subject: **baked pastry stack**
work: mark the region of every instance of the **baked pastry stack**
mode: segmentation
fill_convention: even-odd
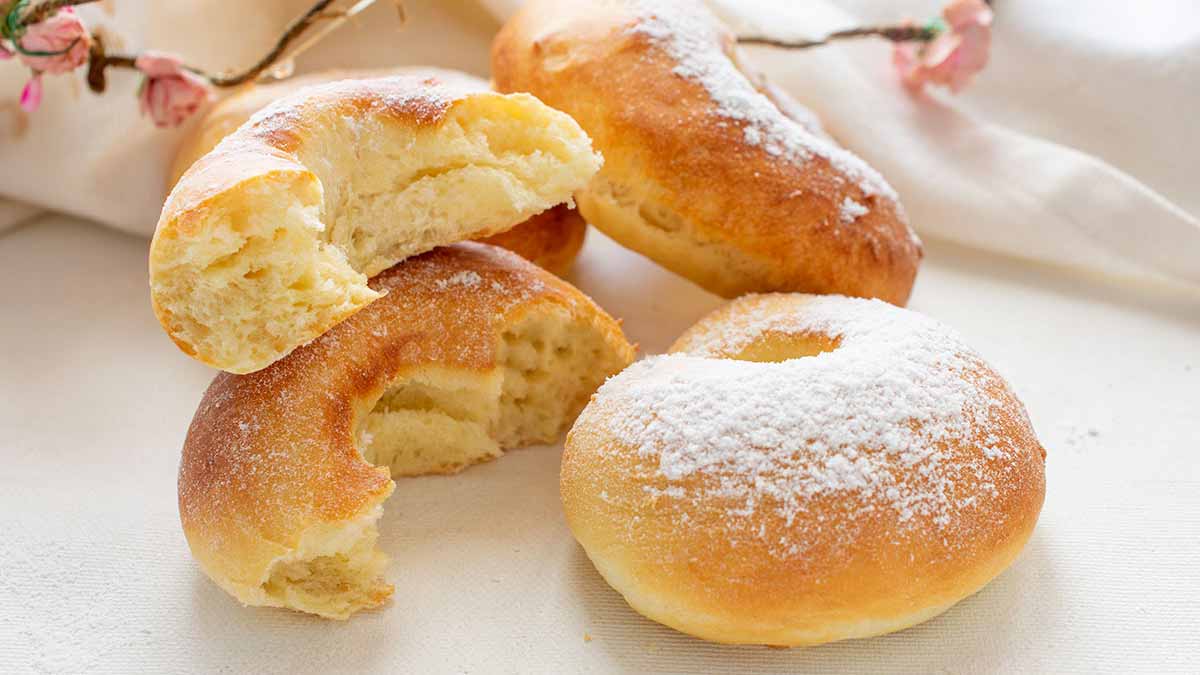
[[[470,237],[499,236],[564,265],[577,241],[559,244],[536,233],[563,226],[559,208],[602,161],[574,120],[526,95],[496,95],[471,77],[422,74],[340,81],[299,88],[272,102],[222,138],[223,128],[259,107],[258,92],[223,106],[181,156],[200,155],[180,177],[166,203],[150,252],[151,290],[156,311],[167,333],[190,355],[223,369],[204,397],[185,441],[179,479],[180,518],[193,553],[211,579],[246,604],[288,607],[335,619],[383,603],[393,590],[382,578],[386,558],[375,549],[376,522],[396,476],[454,472],[514,447],[557,441],[601,382],[632,362],[634,351],[613,319],[571,285],[511,252],[483,243],[455,243]],[[523,221],[534,236],[505,234]]]
[[[566,200],[601,164],[586,135],[572,119],[525,94],[500,95],[456,81],[403,76],[373,80],[347,80],[311,87],[266,106],[190,167],[168,197],[150,249],[151,296],[160,322],[183,350],[214,367],[240,374],[260,369],[314,338],[380,296],[366,280],[407,257],[456,241],[495,234]]]
[[[204,397],[185,442],[179,477],[179,509],[189,544],[207,575],[245,604],[287,607],[340,620],[391,596],[375,525],[396,477],[457,471],[521,445],[555,442],[568,428],[560,488],[568,525],[603,577],[640,613],[687,633],[718,642],[806,645],[895,631],[935,616],[990,581],[1014,560],[1033,530],[1044,497],[1044,454],[1021,404],[1002,378],[948,328],[904,308],[923,252],[894,191],[873,169],[834,142],[813,115],[744,67],[731,34],[699,3],[680,0],[532,1],[498,33],[492,58],[497,94],[467,75],[426,69],[364,80],[332,72],[250,91],[219,105],[184,150],[151,250],[151,291],[160,322],[184,352],[223,370]],[[733,302],[691,327],[666,354],[636,363],[617,322],[578,290],[533,263],[561,272],[577,254],[585,229],[571,199],[585,218],[622,243]]]

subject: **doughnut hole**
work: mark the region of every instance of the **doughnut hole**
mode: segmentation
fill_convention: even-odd
[[[358,448],[367,462],[388,467],[395,477],[437,473],[456,473],[467,466],[499,457],[505,449],[556,442],[574,420],[607,373],[615,372],[625,365],[624,355],[614,352],[599,333],[586,321],[574,320],[565,311],[526,316],[500,335],[495,369],[481,377],[476,373],[466,375],[444,368],[423,368],[392,384],[363,419],[356,434]]]
[[[365,461],[388,468],[393,477],[455,473],[471,465],[499,457],[505,449],[557,441],[574,420],[606,375],[624,367],[632,355],[614,350],[590,321],[579,319],[562,310],[527,315],[499,336],[495,368],[483,374],[440,367],[420,367],[391,383],[363,417],[355,433],[356,445]],[[355,521],[336,527],[320,527],[306,533],[298,549],[274,562],[262,590],[274,603],[342,620],[360,609],[378,606],[393,590],[382,578],[388,559],[375,549],[381,505]]]
[[[813,333],[796,333],[768,332],[739,350],[723,357],[738,360],[756,362],[781,362],[799,358],[816,356],[822,353],[831,352],[840,347],[840,338],[831,338],[825,335]]]
[[[737,313],[738,308],[758,304],[769,305],[791,301],[798,307],[803,307],[804,297],[785,294],[763,294],[747,296],[738,302],[728,304],[716,310],[708,317],[685,331],[668,350],[672,353],[682,353],[704,357],[766,363],[776,363],[833,352],[842,346],[842,336],[788,325],[786,319],[790,314],[781,313],[782,320],[774,325],[763,325],[758,314]]]

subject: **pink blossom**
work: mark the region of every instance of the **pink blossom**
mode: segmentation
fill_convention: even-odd
[[[55,74],[67,73],[85,63],[88,57],[91,38],[84,24],[69,7],[60,10],[50,17],[38,23],[30,25],[19,39],[20,59],[34,71]],[[23,52],[45,52],[51,55],[39,56],[31,55]]]
[[[0,61],[12,59],[13,53],[5,47],[3,43],[0,43]]]
[[[991,38],[992,11],[983,0],[952,0],[941,13],[947,27],[929,43],[904,42],[896,44],[893,51],[893,62],[906,86],[917,91],[927,83],[946,86],[956,93],[966,86],[975,74],[984,68],[988,60]]]
[[[20,95],[19,104],[24,111],[31,113],[35,111],[39,106],[41,102],[43,94],[42,75],[36,72],[25,85]]]
[[[155,52],[146,52],[136,58],[135,67],[147,76],[139,93],[141,114],[149,115],[156,125],[161,128],[179,126],[211,98],[210,84],[203,78],[185,69],[180,59],[173,55]]]

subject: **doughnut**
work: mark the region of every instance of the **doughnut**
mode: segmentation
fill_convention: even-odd
[[[410,75],[366,80],[346,80],[309,87],[271,103],[186,170],[167,198],[151,246],[149,266],[152,301],[158,320],[183,351],[205,363],[229,372],[246,373],[260,369],[321,334],[380,296],[366,281],[404,258],[455,241],[492,235],[565,201],[597,170],[601,160],[576,122],[527,95],[504,95],[434,78]]]
[[[189,135],[185,136],[175,154],[170,167],[170,185],[175,185],[191,165],[215,148],[223,139],[244,124],[256,113],[271,103],[310,87],[345,80],[366,80],[390,77],[404,77],[431,78],[474,90],[487,90],[489,85],[482,80],[463,72],[449,69],[422,66],[408,67],[351,69],[334,69],[300,75],[274,82],[252,85],[238,90],[212,107]]]
[[[511,229],[479,240],[483,242],[510,250],[556,275],[563,276],[569,272],[584,243],[587,228],[587,224],[577,210],[566,204],[561,204],[528,219]]]
[[[872,297],[903,305],[909,296],[923,251],[892,188],[873,168],[832,141],[810,112],[743,66],[733,35],[699,2],[679,0],[531,0],[499,31],[492,48],[493,79],[499,91],[532,93],[547,104],[571,114],[592,138],[606,163],[576,197],[583,218],[619,242],[709,290],[728,298],[755,292],[785,291]]]
[[[401,67],[385,69],[332,70],[295,77],[275,83],[253,86],[222,101],[211,109],[198,124],[195,131],[184,139],[174,158],[170,171],[170,185],[174,185],[189,167],[269,103],[309,86],[341,80],[406,75],[433,77],[450,82],[458,82],[477,89],[485,89],[489,86],[484,81],[462,72],[431,67]],[[506,248],[561,276],[569,270],[583,243],[586,231],[586,224],[576,210],[565,204],[560,204],[517,225],[511,229],[482,239],[488,243]]]
[[[632,361],[633,351],[616,322],[574,287],[510,252],[484,244],[464,242],[410,258],[369,281],[381,298],[265,369],[243,375],[219,373],[203,397],[184,442],[178,481],[179,510],[188,545],[204,572],[222,588],[246,605],[286,607],[338,620],[387,601],[393,587],[382,578],[387,559],[375,547],[382,504],[394,488],[391,476],[448,473],[499,456],[504,449],[557,441],[598,385]]]
[[[737,299],[697,323],[666,354],[642,360],[603,384],[568,433],[561,471],[561,495],[569,528],[604,579],[639,613],[682,632],[715,642],[799,646],[889,633],[929,619],[977,591],[1012,563],[1030,536],[1044,499],[1044,453],[1021,403],[1003,379],[949,329],[928,318],[876,299],[765,293]]]

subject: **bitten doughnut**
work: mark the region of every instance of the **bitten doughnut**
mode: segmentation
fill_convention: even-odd
[[[503,95],[433,78],[402,76],[367,80],[347,80],[310,87],[269,104],[188,169],[168,196],[150,250],[150,279],[153,304],[161,325],[186,354],[226,371],[242,373],[260,369],[307,342],[380,296],[366,280],[404,258],[450,242],[495,234],[564,201],[594,173],[601,161],[583,130],[570,118],[527,95]]]
[[[717,642],[799,646],[888,633],[925,621],[978,590],[1013,562],[1032,532],[1044,498],[1044,454],[1023,407],[1004,380],[950,330],[926,317],[874,300],[792,294],[743,296],[707,317],[682,336],[668,354],[636,363],[601,386],[568,435],[561,473],[561,494],[569,527],[600,573],[640,614],[686,633]]]
[[[634,354],[616,322],[574,287],[506,250],[482,244],[461,242],[405,261],[370,280],[381,298],[266,369],[247,375],[219,374],[202,399],[184,444],[178,484],[181,520],[190,548],[206,574],[244,604],[286,607],[338,619],[386,601],[393,589],[384,579],[385,556],[374,549],[382,504],[394,487],[390,476],[451,472],[501,454],[502,449],[556,441],[601,382],[630,363]]]
[[[481,90],[489,88],[486,82],[462,72],[430,67],[401,67],[386,69],[348,70],[332,70],[295,77],[279,82],[253,86],[222,101],[211,109],[197,126],[195,132],[185,138],[174,158],[171,169],[170,185],[174,185],[189,167],[261,109],[272,102],[310,86],[346,79],[363,79],[402,75],[434,78]],[[586,232],[586,224],[576,209],[566,204],[560,204],[517,225],[511,229],[482,239],[488,243],[506,248],[561,276],[569,270],[583,243]]]
[[[709,290],[731,298],[749,292],[798,291],[872,297],[903,305],[909,296],[922,253],[921,244],[910,229],[896,193],[874,169],[830,140],[811,114],[741,66],[733,35],[698,1],[670,0],[531,0],[501,29],[492,46],[493,79],[498,90],[528,92],[575,117],[605,157],[604,166],[576,197],[584,219],[617,240]]]

